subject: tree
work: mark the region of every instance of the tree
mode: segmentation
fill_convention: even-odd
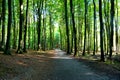
[[[11,55],[10,50],[10,41],[11,33],[10,30],[11,32],[11,27],[12,17],[12,13],[11,8],[12,10],[11,5],[11,0],[8,0],[8,22],[7,35],[7,40],[5,49],[4,54]]]
[[[5,21],[6,9],[6,0],[2,0],[2,39],[1,44],[2,42],[2,48],[4,48],[5,40]]]
[[[16,36],[17,38],[16,31],[16,24],[15,11],[15,0],[13,0],[12,4],[13,2],[12,10],[13,8],[13,15],[12,13],[13,17],[13,28],[14,26],[13,31],[13,49],[16,49],[16,41],[17,43],[16,38],[17,40]]]
[[[19,39],[18,46],[17,53],[22,53],[22,48],[23,44],[22,37],[22,33],[23,21],[23,0],[19,0],[20,13],[19,20],[20,18],[19,25]]]
[[[50,49],[53,49],[53,43],[52,30],[52,15],[50,11],[49,14],[49,18],[50,28],[49,26],[50,33],[49,38],[50,36]]]
[[[70,44],[69,37],[69,33],[68,20],[68,15],[67,10],[68,12],[67,5],[67,0],[64,0],[65,13],[65,17],[66,29],[66,33],[67,41],[66,39],[67,47],[67,54],[71,54],[70,51]]]
[[[42,46],[44,47],[42,47],[45,52],[46,48],[46,35],[47,37],[46,32],[46,15],[45,10],[46,12],[46,1],[44,1],[43,6],[44,7],[43,10],[43,42],[42,40],[43,45]]]
[[[94,46],[93,55],[95,55],[95,48],[96,50],[95,45],[95,40],[96,36],[95,38],[96,34],[96,5],[95,0],[93,0],[94,10]]]
[[[100,43],[101,55],[101,61],[106,61],[104,59],[104,55],[103,42],[103,26],[104,28],[103,24],[102,11],[102,0],[99,0],[99,13],[100,25]]]
[[[38,20],[37,24],[38,22],[37,26],[38,24],[37,28],[38,32],[37,30],[38,34],[38,39],[37,50],[39,50],[41,45],[40,42],[41,38],[40,40],[41,35],[40,37],[41,29],[41,11],[43,10],[41,10],[43,6],[42,7],[43,2],[41,0],[39,5],[38,3]]]
[[[114,7],[114,0],[111,0],[111,13],[110,26],[111,26],[110,29],[110,52],[109,57],[111,60],[113,47],[113,42],[114,30],[113,31],[114,27],[114,16],[115,12]]]
[[[73,37],[74,41],[74,56],[76,56],[77,52],[77,41],[76,32],[77,34],[76,30],[74,17],[74,11],[73,4],[72,0],[70,0],[70,8],[72,20],[73,30],[73,35],[74,39]]]
[[[28,15],[29,2],[29,0],[27,0],[27,4],[26,11],[26,16],[24,29],[24,45],[23,52],[27,52],[26,49],[26,39],[27,27]]]
[[[116,54],[118,54],[118,0],[116,0],[116,8],[117,12],[116,13],[117,17],[115,21],[115,25],[116,33]]]
[[[2,14],[2,0],[0,2],[0,26],[1,26]],[[0,35],[0,37],[1,37],[1,36]]]
[[[86,35],[87,23],[87,7],[88,3],[87,0],[84,0],[85,6],[85,10],[84,19],[85,17],[84,22],[85,26],[84,30],[85,28],[84,33],[84,45],[83,54],[81,55],[85,56],[85,54],[86,48],[85,50],[86,42]]]

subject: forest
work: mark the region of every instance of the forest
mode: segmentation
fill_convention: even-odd
[[[113,54],[118,54],[119,52],[119,43],[120,45],[119,38],[119,27],[120,23],[119,16],[120,8],[119,10],[120,5],[119,0],[73,0],[75,1],[69,0],[34,0],[35,1],[29,0],[1,0],[0,3],[0,50],[9,55],[13,53],[10,52],[11,49],[16,49],[16,53],[20,53],[25,52],[30,49],[38,50],[40,49],[44,51],[46,50],[50,50],[58,47],[63,50],[64,50],[69,54],[73,54],[75,56],[82,54],[83,56],[87,54],[92,53],[94,56],[96,53],[100,53],[100,57],[101,61],[105,61],[105,56],[106,56],[111,59]]]
[[[74,0],[76,1],[60,0],[56,1],[52,0],[34,0],[36,1],[29,0],[23,1],[25,0],[1,0],[0,5],[0,33],[1,31],[0,39],[1,43],[0,44],[1,50],[3,50],[5,55],[6,54],[11,54],[9,49],[17,49],[16,53],[20,53],[25,52],[29,49],[39,50],[40,49],[45,50],[52,49],[56,47],[60,47],[62,49],[67,51],[67,55],[73,53],[74,55],[75,56],[80,54],[84,55],[87,53],[93,53],[94,56],[99,50],[101,54],[101,60],[104,61],[104,56],[107,55],[111,58],[113,53],[118,53],[119,51],[119,0],[98,0]]]
[[[101,62],[116,60],[119,64],[120,60],[120,18],[120,0],[0,0],[0,56],[2,56],[1,53],[7,56],[14,55],[13,50],[15,50],[15,54],[28,54],[31,50],[36,51],[46,51],[59,49],[63,51],[68,55],[72,55],[74,57],[91,57],[98,56],[97,59]]]

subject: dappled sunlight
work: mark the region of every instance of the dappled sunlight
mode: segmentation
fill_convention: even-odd
[[[55,50],[54,54],[56,55],[48,58],[57,59],[74,59],[72,57],[65,55],[65,52],[64,52],[59,49],[55,49]]]
[[[74,59],[70,57],[61,57],[57,56],[55,57],[51,57],[49,58],[56,59]]]
[[[94,75],[94,73],[92,72],[89,72],[85,73],[85,75]]]
[[[21,61],[17,61],[16,64],[24,66],[28,66],[25,62]]]

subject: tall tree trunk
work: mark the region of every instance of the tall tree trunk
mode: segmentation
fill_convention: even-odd
[[[13,49],[16,49],[16,38],[17,40],[16,36],[17,38],[16,33],[16,24],[15,11],[15,0],[13,0],[13,27],[14,25],[13,32]]]
[[[0,28],[1,30],[1,26],[2,14],[2,0],[0,0]],[[1,34],[0,36],[0,42],[1,40]]]
[[[31,33],[30,28],[31,30],[30,23],[30,19],[32,18],[28,17],[29,18],[28,21],[28,49],[30,49],[30,45],[31,37],[30,39]]]
[[[10,30],[11,32],[11,27],[12,17],[12,13],[11,8],[12,10],[11,4],[11,0],[8,0],[8,22],[7,35],[7,40],[5,49],[4,54],[10,55],[11,54],[10,51],[10,41],[11,33]]]
[[[4,48],[5,40],[5,21],[6,9],[6,0],[2,0],[2,39],[1,44],[2,42],[2,48]]]
[[[45,23],[46,25],[45,20],[45,18],[43,18],[43,49],[45,52],[46,40],[46,28]]]
[[[104,51],[105,49],[105,55],[109,54],[108,53],[108,50],[109,46],[108,48],[109,42],[109,34],[108,36],[109,32],[109,28],[108,23],[109,25],[109,19],[108,21],[109,15],[108,17],[109,12],[107,12],[109,8],[108,9],[108,5],[107,2],[109,1],[104,0],[104,11],[105,23],[104,21],[105,25],[104,30],[105,28],[104,32],[105,30],[104,35],[104,47],[105,45]]]
[[[116,0],[116,7],[117,13],[116,11],[117,16],[115,24],[117,25],[115,25],[116,33],[116,54],[118,54],[118,0]]]
[[[111,24],[110,31],[111,29],[110,34],[110,52],[109,57],[111,60],[112,55],[113,43],[114,29],[113,31],[114,27],[114,16],[115,12],[114,7],[114,0],[111,0],[111,15],[110,26]]]
[[[22,48],[23,44],[22,37],[22,33],[23,21],[23,0],[19,0],[20,5],[19,3],[20,10],[20,14],[19,19],[20,19],[19,24],[19,28],[20,26],[19,31],[19,37],[18,48],[17,53],[22,53]]]
[[[66,31],[67,41],[66,39],[67,47],[67,54],[71,54],[70,51],[70,46],[69,33],[68,20],[68,15],[67,11],[68,13],[67,6],[67,0],[64,0],[65,13],[65,19],[66,27]]]
[[[75,52],[73,51],[74,45],[74,39],[73,35],[74,37],[73,31],[73,27],[71,27],[70,31],[71,29],[71,49],[70,47],[71,51],[70,49],[71,53]],[[72,21],[70,21],[70,25],[72,25]]]
[[[24,29],[24,45],[23,52],[27,52],[26,49],[26,38],[27,30],[27,26],[28,16],[28,12],[29,4],[29,0],[27,0],[27,4],[26,11],[26,16]]]
[[[40,3],[38,6],[38,23],[37,21],[38,25],[37,29],[38,31],[37,30],[38,34],[38,39],[37,50],[39,50],[41,46],[40,42],[41,38],[40,40],[41,36],[40,37],[41,32],[41,0]]]
[[[72,18],[73,30],[73,35],[74,39],[73,37],[74,41],[74,56],[78,55],[77,54],[77,39],[76,32],[77,34],[76,30],[74,17],[74,11],[73,4],[72,0],[70,0],[70,9]]]
[[[86,48],[85,50],[86,46],[86,34],[87,22],[87,4],[88,6],[87,0],[84,0],[85,2],[84,1],[85,5],[85,12],[84,16],[85,18],[85,23],[84,21],[85,25],[84,38],[84,47],[82,55],[85,56],[85,54]]]
[[[43,38],[44,36],[43,45],[43,49],[45,52],[46,48],[46,35],[47,37],[46,32],[46,18],[45,14],[46,16],[45,10],[46,12],[46,2],[45,0],[43,5],[44,7],[45,12],[44,10],[43,13]]]
[[[36,50],[36,29],[37,31],[35,21],[35,15],[33,13],[33,18],[35,26],[34,27],[34,50]],[[33,12],[35,12],[35,1],[33,0]]]
[[[81,9],[80,11],[81,6],[79,0],[78,2],[78,6],[77,10],[78,16],[77,20],[78,28],[77,26],[78,34],[78,49],[77,47],[78,51],[81,51],[81,47],[82,43],[81,45],[82,37],[81,39],[82,31],[82,26],[81,13]]]
[[[49,16],[50,28],[49,27],[50,33],[50,49],[53,49],[53,45],[52,34],[52,16],[50,11]]]
[[[95,55],[95,51],[96,49],[95,45],[97,44],[95,44],[96,40],[95,42],[96,36],[95,38],[96,34],[96,5],[95,0],[93,0],[94,10],[94,46],[93,55]]]
[[[107,2],[107,10],[106,8],[107,11],[106,13],[107,17],[106,15],[107,21],[106,19],[107,25],[107,29],[106,27],[107,31],[107,54],[106,52],[107,56],[109,51],[110,51],[110,42],[111,44],[110,39],[110,20],[109,22],[110,14],[110,7],[109,0]]]
[[[60,49],[63,49],[63,45],[62,38],[63,40],[62,35],[62,31],[60,26],[59,27],[60,38]]]
[[[105,62],[103,61],[105,61],[104,56],[103,41],[103,26],[104,28],[103,24],[102,11],[102,0],[99,0],[99,13],[100,25],[100,42],[101,54],[101,61]]]

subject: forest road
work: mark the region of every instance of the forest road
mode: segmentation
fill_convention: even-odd
[[[30,66],[28,67],[28,71],[25,72],[25,73],[18,76],[12,79],[13,80],[120,80],[120,78],[112,76],[111,77],[107,75],[101,74],[100,73],[98,74],[89,67],[88,66],[83,63],[85,62],[81,62],[67,55],[64,54],[66,53],[58,49],[56,49],[55,52],[55,54],[51,56],[52,55],[42,56],[42,58],[38,59],[39,57],[38,55],[37,58],[31,59],[30,57],[29,61],[31,60]],[[33,61],[35,62],[32,62]]]

